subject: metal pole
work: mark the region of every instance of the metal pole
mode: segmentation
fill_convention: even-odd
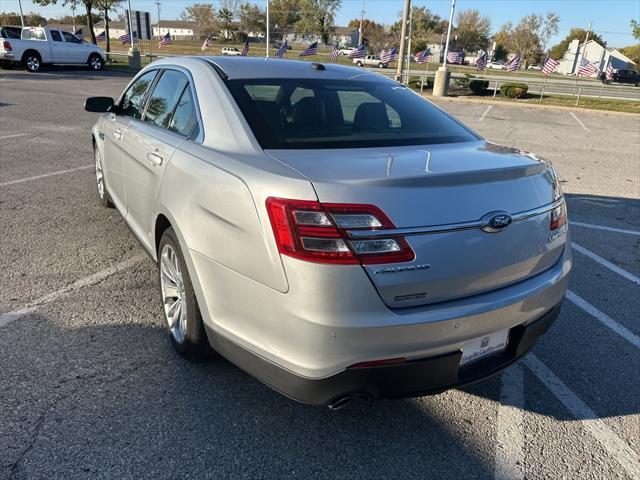
[[[23,11],[21,0],[18,0],[19,5],[21,22],[22,28],[26,27],[25,26]]]
[[[493,97],[495,98],[497,94],[498,86],[498,80],[496,80],[495,83],[494,88],[494,92]]]
[[[270,0],[266,0],[266,55],[264,55],[268,58],[269,57],[270,41],[270,25],[269,8]]]
[[[447,33],[445,48],[442,64],[443,67],[447,66],[446,65],[446,58],[448,54],[449,45],[451,32],[452,28],[452,24],[454,13],[456,0],[452,0],[452,2]]]
[[[76,32],[75,15],[75,4],[73,3],[71,3],[72,17],[73,29],[74,33]]]
[[[131,1],[132,0],[128,0],[128,7],[129,27],[130,39],[131,47],[132,51],[134,49],[133,28],[132,18]]]
[[[359,26],[358,44],[357,47],[361,45],[363,41],[363,25],[365,10],[365,0],[362,0],[361,13],[360,25]]]
[[[411,7],[409,15],[408,36],[408,43],[406,57],[406,63],[407,79],[408,79],[410,68],[410,60],[411,48],[412,26],[412,9]]]
[[[157,22],[158,36],[161,37],[161,33],[160,18],[161,5],[160,0],[156,0],[157,12],[157,18],[158,18]]]
[[[396,81],[401,81],[403,68],[403,64],[405,49],[405,44],[407,31],[407,27],[411,0],[404,0],[404,4],[402,21],[402,25],[400,43],[398,55],[398,62],[396,74]]]
[[[578,106],[582,91],[582,87],[580,87],[578,92],[578,96],[577,97],[575,106]]]

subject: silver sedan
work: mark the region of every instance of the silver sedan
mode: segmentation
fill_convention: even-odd
[[[572,264],[565,202],[551,165],[529,153],[488,142],[408,88],[372,72],[330,64],[243,57],[188,57],[158,60],[140,72],[117,100],[98,96],[86,100],[86,110],[103,113],[92,129],[98,195],[103,206],[115,206],[149,255],[157,261],[161,298],[171,341],[178,352],[191,360],[207,356],[211,348],[283,394],[302,402],[340,407],[355,398],[386,398],[428,394],[491,376],[524,355],[557,318]]]

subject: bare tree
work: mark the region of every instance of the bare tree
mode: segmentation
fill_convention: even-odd
[[[204,3],[200,4],[194,4],[185,8],[181,15],[181,18],[186,21],[193,21],[196,25],[196,32],[198,36],[203,36],[209,34],[216,33],[218,29],[218,24],[216,18],[216,11],[211,3]]]
[[[509,51],[513,53],[518,52],[522,55],[523,65],[524,69],[529,64],[539,61],[544,51],[546,50],[549,39],[558,32],[559,18],[554,12],[548,12],[545,16],[532,14],[524,16],[515,27],[511,22],[507,22],[501,29],[496,36],[496,43],[502,45]]]
[[[109,21],[109,11],[114,10],[121,5],[124,0],[95,0],[95,6],[103,12],[105,27],[106,51],[109,52],[110,50]]]
[[[240,6],[239,11],[239,19],[240,29],[246,33],[252,32],[256,34],[261,34],[266,32],[266,16],[265,11],[258,6],[250,3],[245,3]]]
[[[91,40],[93,44],[97,44],[94,29],[94,24],[93,19],[92,10],[95,6],[95,0],[59,0],[37,0],[32,0],[34,4],[45,6],[54,5],[59,3],[65,6],[72,4],[75,5],[80,4],[84,5],[86,11],[87,19],[87,24],[90,34]]]

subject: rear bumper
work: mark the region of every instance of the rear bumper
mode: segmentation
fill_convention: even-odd
[[[503,353],[461,368],[459,366],[462,354],[460,350],[433,357],[419,359],[396,365],[364,368],[348,368],[340,372],[324,378],[314,379],[299,376],[241,347],[209,329],[207,330],[212,346],[222,355],[269,386],[290,398],[304,403],[321,405],[330,404],[344,397],[386,398],[410,397],[441,392],[450,388],[479,381],[499,372],[526,354],[535,344],[540,336],[546,332],[559,316],[561,302],[554,307],[532,322],[525,325],[518,325],[510,329],[509,342],[507,348]]]
[[[13,53],[11,52],[0,52],[0,60],[5,61],[11,61],[11,62],[15,61],[15,57]]]

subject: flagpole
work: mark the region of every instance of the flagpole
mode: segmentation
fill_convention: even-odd
[[[267,59],[269,56],[270,35],[270,31],[269,20],[270,20],[269,13],[269,8],[270,0],[266,0],[266,55],[265,55]]]

